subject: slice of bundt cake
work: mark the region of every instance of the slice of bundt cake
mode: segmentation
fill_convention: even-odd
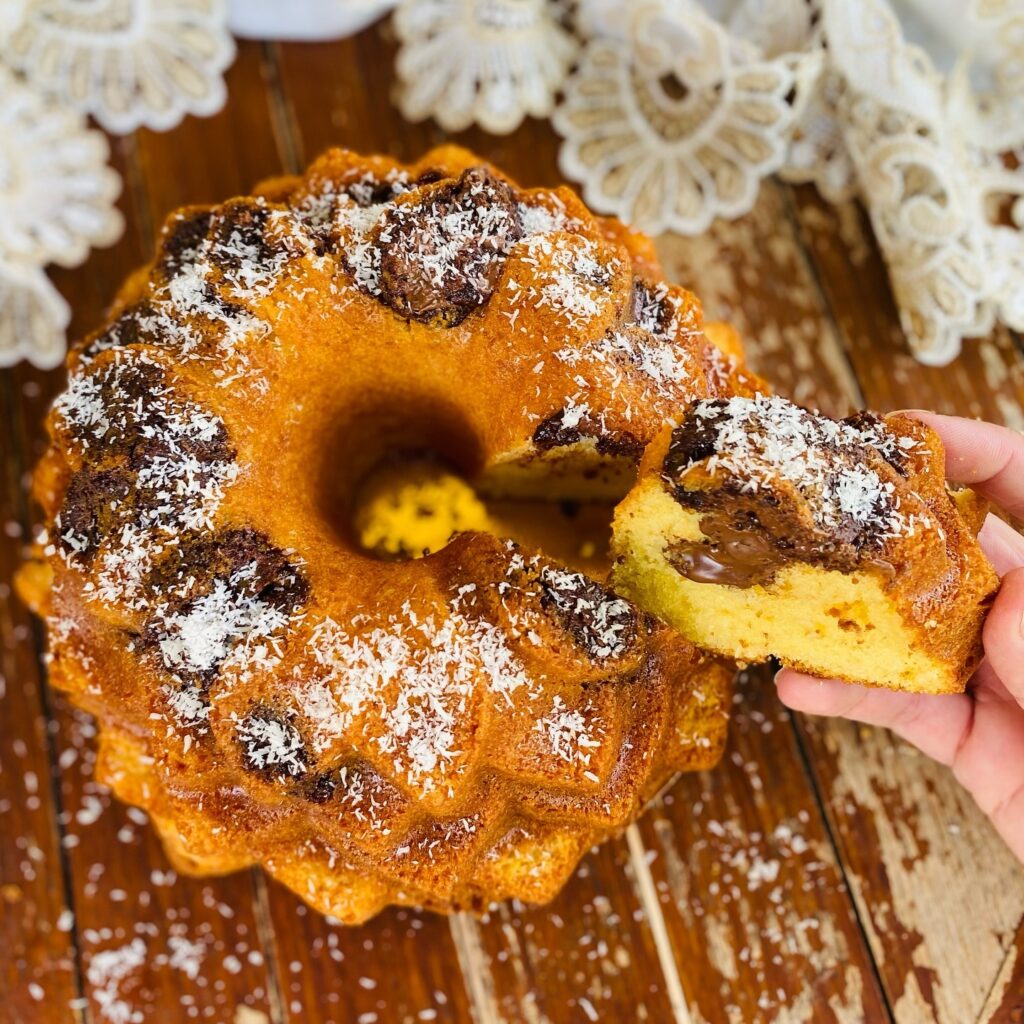
[[[840,422],[798,407],[780,397],[759,396],[695,401],[675,428],[667,428],[645,453],[638,485],[618,507],[614,521],[615,588],[677,628],[699,646],[751,662],[776,656],[784,663],[816,675],[881,686],[935,693],[961,691],[980,658],[980,624],[999,581],[975,539],[984,511],[972,491],[949,491],[943,475],[943,450],[936,433],[922,423],[899,413],[882,418],[865,412]]]

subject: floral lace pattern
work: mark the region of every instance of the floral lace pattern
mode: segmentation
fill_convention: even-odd
[[[39,366],[51,366],[59,362],[64,350],[63,330],[68,320],[67,307],[40,267],[51,261],[70,266],[82,262],[91,246],[108,244],[121,234],[122,219],[114,203],[121,189],[118,176],[107,164],[109,150],[103,134],[86,128],[83,117],[35,91],[0,67],[0,367],[28,357]]]
[[[780,167],[786,155],[788,129],[794,112],[786,97],[795,82],[788,62],[757,59],[748,48],[735,46],[723,28],[694,4],[655,0],[633,6],[627,36],[598,34],[587,43],[553,122],[565,141],[559,154],[563,172],[582,183],[586,201],[654,233],[670,229],[692,234],[704,230],[715,216],[735,217],[751,209],[762,177]]]
[[[107,164],[109,153],[106,139],[98,132],[86,129],[82,117],[22,85],[0,67],[0,255],[40,265],[53,261],[69,266],[82,262],[91,246],[109,244],[121,233],[122,221],[114,203],[120,191],[119,178]]]
[[[863,0],[858,5],[824,0],[823,25],[832,64],[841,80],[831,107],[888,269],[904,329],[914,354],[925,364],[945,365],[959,353],[962,338],[987,334],[999,318],[1013,329],[1024,330],[1024,171],[1012,169],[1004,157],[1023,146],[1024,2],[990,4],[961,0],[962,18],[954,22],[915,0],[905,26],[885,0]],[[909,31],[930,44],[926,50],[908,42]]]
[[[27,359],[40,368],[48,369],[59,365],[65,353],[65,331],[70,320],[70,308],[41,268],[24,262],[14,263],[0,257],[0,366],[12,365],[22,359]]]
[[[715,216],[737,217],[752,208],[761,178],[777,169],[788,180],[813,182],[829,201],[861,197],[871,218],[911,348],[922,362],[943,365],[958,354],[962,338],[988,333],[997,319],[1024,330],[1024,171],[1018,158],[1024,151],[1024,0],[861,0],[641,0],[626,6],[610,0],[580,0],[577,19],[585,45],[553,121],[564,140],[560,155],[563,171],[580,182],[591,205],[652,231],[702,232]]]
[[[22,13],[4,39],[3,50],[6,60],[41,90],[60,98],[66,104],[93,117],[110,132],[125,133],[144,125],[164,131],[178,124],[186,114],[210,115],[224,105],[225,89],[222,74],[234,57],[234,44],[226,28],[225,0],[89,0],[18,0]]]
[[[111,244],[120,236],[124,224],[115,203],[122,187],[118,174],[108,165],[109,147],[103,133],[87,128],[84,115],[92,115],[107,131],[125,133],[144,125],[160,130],[175,126],[187,113],[212,114],[226,99],[222,73],[234,56],[234,44],[226,29],[226,0],[1,0],[0,5],[0,367],[25,359],[45,369],[59,364],[64,353],[68,308],[41,268],[50,262],[72,267],[84,261],[91,247]]]
[[[556,92],[564,79],[576,50],[573,37],[558,23],[547,0],[407,0],[397,9],[394,25],[402,44],[395,67],[400,81],[399,104],[405,117],[416,122],[432,115],[448,131],[458,131],[475,123],[494,133],[507,133],[519,125],[525,116],[546,117],[552,112]]]
[[[23,356],[48,365],[65,315],[57,295],[35,271],[50,261],[73,265],[120,233],[116,181],[101,136],[84,128],[79,115],[89,113],[111,132],[173,127],[186,113],[211,114],[224,102],[223,73],[235,51],[226,27],[230,2],[234,24],[289,35],[343,34],[392,9],[398,42],[396,101],[410,121],[431,117],[450,132],[475,124],[497,134],[512,131],[528,116],[550,117],[561,136],[560,165],[594,208],[652,231],[703,232],[715,217],[738,217],[750,210],[766,174],[813,184],[832,203],[860,197],[872,221],[910,346],[922,363],[943,364],[958,355],[962,338],[988,333],[998,320],[1024,331],[1024,0],[629,0],[331,0],[340,7],[317,11],[316,0],[287,5],[234,0],[0,0],[0,366]],[[11,325],[36,333],[13,338]]]

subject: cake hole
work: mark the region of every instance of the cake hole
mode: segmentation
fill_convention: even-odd
[[[345,547],[381,560],[404,560],[423,557],[441,550],[460,532],[478,531],[513,540],[575,570],[603,580],[608,574],[612,515],[616,501],[606,497],[608,487],[599,488],[572,471],[543,468],[539,478],[495,477],[491,483],[496,493],[507,493],[526,484],[534,495],[550,483],[552,493],[565,494],[569,478],[575,491],[595,491],[594,499],[581,503],[529,498],[497,498],[474,486],[484,462],[478,436],[488,425],[469,422],[462,410],[438,395],[390,388],[381,393],[365,392],[343,410],[322,436],[320,457],[313,484],[320,513]]]
[[[454,464],[434,452],[392,452],[364,480],[355,495],[351,529],[361,549],[379,559],[394,560],[417,558],[442,550],[458,533],[479,530],[542,551],[549,557],[577,571],[602,579],[608,575],[613,502],[556,502],[491,497],[478,493]]]
[[[353,515],[353,527],[360,546],[366,551],[386,560],[398,560],[422,557],[443,549],[457,533],[473,530],[487,530],[489,521],[486,508],[473,489],[451,464],[432,453],[407,452],[393,454],[372,472],[357,491]]]
[[[437,396],[401,392],[396,389],[383,394],[363,394],[345,408],[324,434],[314,490],[320,513],[348,549],[365,549],[359,538],[365,527],[365,516],[357,514],[357,506],[374,496],[376,508],[386,508],[384,492],[389,487],[402,490],[400,468],[418,463],[442,465],[448,473],[472,478],[482,461],[475,431],[458,409]],[[380,475],[382,483],[372,483]]]

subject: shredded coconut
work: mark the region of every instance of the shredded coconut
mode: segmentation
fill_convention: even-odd
[[[567,763],[589,766],[593,750],[601,746],[601,739],[588,728],[586,715],[593,710],[588,703],[581,709],[569,709],[561,697],[556,694],[549,711],[539,718],[533,730],[543,735],[553,754]]]
[[[329,692],[321,684],[301,691],[313,699],[304,701],[302,712],[314,722],[314,743],[322,748],[326,741],[346,731],[365,710],[371,710],[383,726],[375,740],[380,750],[395,757],[395,770],[405,775],[410,783],[429,793],[458,756],[458,725],[481,684],[491,695],[506,698],[518,688],[531,686],[526,670],[508,647],[502,630],[483,618],[469,619],[454,602],[443,615],[419,617],[407,602],[399,615],[380,625],[354,633],[326,618],[314,628],[309,647],[316,661],[324,670]]]
[[[269,669],[280,659],[280,652],[272,639],[290,623],[289,613],[246,592],[243,585],[258,569],[253,562],[226,579],[218,578],[209,592],[196,599],[186,611],[157,615],[160,633],[159,648],[164,665],[172,672],[184,670],[194,673],[203,673],[219,666],[241,668],[243,677],[256,668]]]
[[[726,400],[705,400],[694,405],[691,415],[703,422],[712,433],[714,452],[705,462],[709,472],[721,468],[742,478],[746,490],[755,491],[781,477],[796,486],[820,529],[832,532],[848,520],[881,536],[911,536],[923,517],[903,513],[893,482],[882,479],[873,468],[842,457],[842,453],[873,448],[881,452],[877,430],[863,431],[851,424],[810,413],[780,397],[760,395],[753,398],[736,397]]]
[[[606,591],[592,580],[578,573],[546,566],[541,572],[541,580],[555,606],[565,615],[580,623],[579,631],[585,638],[590,655],[599,658],[619,657],[627,650],[634,634],[635,624],[633,609],[629,602]]]
[[[100,951],[92,955],[86,973],[87,978],[92,989],[92,995],[99,1008],[100,1017],[114,1024],[133,1024],[142,1017],[122,995],[120,990],[122,983],[146,963],[147,947],[142,938],[135,938],[129,943],[119,948]]]
[[[247,765],[257,770],[281,771],[290,776],[300,776],[307,771],[301,734],[291,723],[274,717],[265,717],[255,714],[235,722],[236,734],[244,750]]]
[[[110,603],[120,602],[134,609],[143,609],[142,582],[154,559],[186,531],[209,529],[229,485],[237,478],[238,468],[224,447],[209,446],[227,433],[221,420],[208,410],[179,395],[164,383],[162,368],[143,352],[118,352],[116,360],[98,370],[86,368],[72,376],[67,391],[55,402],[55,414],[85,451],[128,442],[135,446],[151,440],[134,475],[134,498],[120,507],[122,521],[117,531],[108,536],[100,554],[92,597]],[[65,544],[67,562],[74,564],[86,548],[86,539],[63,527],[60,514],[55,521],[57,535]],[[207,458],[198,455],[204,447],[213,452]],[[140,373],[148,374],[140,385]]]

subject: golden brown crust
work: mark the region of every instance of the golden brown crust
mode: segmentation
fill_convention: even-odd
[[[549,899],[587,847],[623,828],[673,772],[711,766],[721,751],[731,672],[592,581],[482,534],[470,534],[418,563],[387,564],[367,558],[349,535],[346,506],[360,478],[387,452],[430,441],[484,484],[497,466],[556,464],[564,451],[592,466],[613,458],[631,463],[683,401],[748,386],[741,366],[703,339],[699,304],[690,293],[644,279],[655,265],[642,239],[598,223],[568,189],[523,191],[463,150],[445,146],[412,166],[331,150],[302,177],[265,182],[261,195],[171,214],[153,263],[126,281],[110,319],[69,356],[70,384],[48,420],[52,443],[37,472],[35,490],[50,527],[45,573],[28,574],[24,588],[49,623],[53,680],[103,723],[102,775],[122,796],[149,809],[182,867],[213,872],[259,862],[315,905],[345,920],[362,920],[388,902],[470,907],[500,896]]]

